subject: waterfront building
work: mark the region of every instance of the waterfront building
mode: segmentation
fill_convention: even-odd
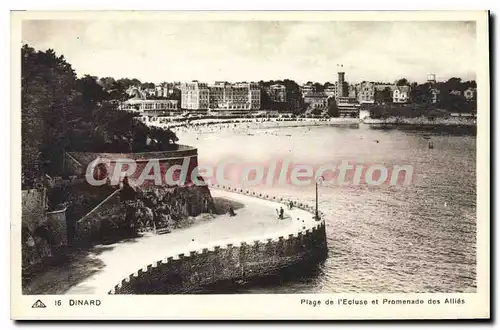
[[[163,97],[164,95],[164,93],[163,84],[155,84],[155,96],[158,97]]]
[[[146,96],[147,97],[151,97],[156,95],[156,89],[154,88],[146,88],[145,90],[144,88],[144,92]]]
[[[129,86],[126,91],[127,95],[136,99],[146,99],[147,97],[146,93],[144,92],[140,86]]]
[[[232,84],[227,82],[216,82],[208,87],[209,103],[209,108],[212,110],[256,110],[260,109],[261,103],[260,87],[255,83],[250,83],[244,82]]]
[[[188,110],[209,110],[209,89],[207,84],[196,81],[191,82],[182,84],[180,87],[181,91],[181,108]]]
[[[349,97],[357,99],[360,104],[373,104],[376,102],[387,102],[390,97],[392,100],[392,94],[395,86],[391,84],[380,83],[376,82],[370,82],[364,81],[361,83],[356,85],[355,89],[357,93],[356,95],[350,93]],[[383,95],[387,88],[388,90],[387,95]]]
[[[209,108],[211,109],[215,109],[224,108],[226,104],[225,91],[231,85],[227,82],[215,82],[214,84],[209,86]]]
[[[337,94],[337,86],[338,85],[329,83],[325,86],[324,90],[324,94],[327,95],[328,98],[335,98]]]
[[[368,82],[364,81],[359,85],[357,99],[360,104],[364,103],[368,103],[372,104],[375,103],[375,94],[376,90],[374,82]]]
[[[324,93],[309,93],[304,97],[304,101],[307,105],[309,109],[326,109],[328,106],[328,96]]]
[[[351,98],[347,96],[343,96],[345,97],[337,97],[336,101],[338,110],[341,117],[357,117],[359,118],[360,109],[360,105],[357,99],[355,98]]]
[[[349,84],[348,89],[348,97],[352,99],[358,99],[359,91],[359,87],[360,86],[356,85]]]
[[[165,83],[157,84],[155,86],[155,96],[158,97],[162,97],[166,98],[172,95],[174,91],[175,88],[173,84],[164,82]]]
[[[308,82],[300,87],[300,92],[301,90],[302,97],[304,97],[309,94],[317,92],[316,91],[316,90],[313,84],[314,83]]]
[[[286,96],[287,92],[286,90],[286,86],[282,84],[275,84],[268,87],[267,92],[271,100],[275,102],[286,102],[287,100]]]
[[[470,87],[466,89],[463,94],[464,94],[465,99],[469,101],[472,101],[476,99],[477,91],[477,89],[475,88]]]
[[[375,98],[375,103],[383,103],[381,104],[389,103],[393,101],[393,94],[395,87],[395,85],[386,83],[375,83],[374,88],[375,86],[375,93],[374,100]]]
[[[397,103],[401,104],[404,103],[408,103],[410,100],[410,86],[405,85],[403,86],[395,86],[393,92],[393,103]]]
[[[439,103],[440,98],[440,90],[436,88],[432,88],[430,89],[431,97],[431,102],[432,104],[436,104]]]
[[[180,111],[179,102],[178,100],[149,100],[141,99],[133,98],[135,99],[130,99],[121,103],[119,107],[120,110],[143,113],[149,115],[155,116],[156,115],[166,115],[172,112]]]

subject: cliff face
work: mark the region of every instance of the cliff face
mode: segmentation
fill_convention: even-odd
[[[169,188],[164,187],[144,188],[138,188],[133,199],[125,199],[121,196],[126,215],[135,219],[139,228],[159,228],[178,227],[181,220],[187,217],[193,217],[205,213],[214,212],[214,203],[209,191],[208,187],[198,186],[183,187],[178,186]]]

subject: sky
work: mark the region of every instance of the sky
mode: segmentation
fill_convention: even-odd
[[[393,82],[404,77],[411,81],[424,82],[428,73],[435,73],[439,81],[458,76],[464,80],[475,79],[477,55],[475,22],[448,21],[444,22],[407,22],[291,21],[172,21],[38,20],[26,20],[22,26],[22,41],[39,50],[54,49],[58,55],[62,54],[72,66],[79,76],[88,74],[100,77],[136,78],[144,82],[183,81],[197,80],[211,82],[219,80],[230,81],[248,81],[292,79],[300,83],[311,81],[323,82],[336,80],[336,73],[342,64],[342,70],[346,72],[346,80],[352,83],[363,81]]]

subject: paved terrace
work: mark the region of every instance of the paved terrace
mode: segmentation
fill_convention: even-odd
[[[210,248],[217,245],[223,246],[230,243],[239,246],[242,241],[265,240],[269,238],[276,239],[280,236],[286,237],[290,234],[301,232],[311,228],[317,223],[310,212],[297,208],[289,210],[285,204],[218,189],[211,189],[212,197],[217,198],[224,198],[238,203],[245,204],[243,208],[235,209],[236,216],[221,215],[212,220],[201,223],[188,228],[176,230],[169,234],[157,235],[149,234],[135,240],[126,241],[106,246],[101,251],[91,256],[97,266],[92,276],[86,278],[66,291],[67,294],[105,294],[123,279],[152,263],[163,260],[181,253],[188,255],[190,251],[200,251],[204,248]],[[285,211],[285,220],[278,219],[276,210],[281,206]],[[75,276],[75,274],[67,274],[63,277]]]

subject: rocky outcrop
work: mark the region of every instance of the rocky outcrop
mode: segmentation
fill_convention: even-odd
[[[151,187],[135,188],[132,193],[121,193],[131,187],[125,187],[117,194],[109,199],[96,210],[77,223],[76,238],[79,242],[103,242],[116,241],[124,237],[135,236],[138,232],[164,229],[168,231],[182,226],[184,218],[197,216],[203,213],[209,213],[214,211],[214,203],[207,186],[177,186],[175,187]]]

